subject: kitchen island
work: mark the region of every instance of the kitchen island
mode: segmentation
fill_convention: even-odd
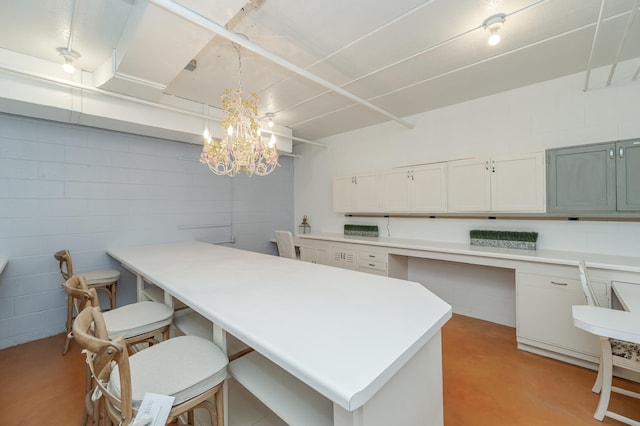
[[[226,333],[230,333],[253,348],[255,353],[232,362],[228,370],[242,384],[288,423],[305,425],[320,424],[344,426],[421,425],[443,425],[441,343],[440,329],[451,316],[451,306],[417,283],[197,242],[181,242],[147,246],[108,249],[108,253],[138,277],[138,290],[144,292],[148,282],[162,292],[166,303],[177,299],[213,323],[213,340],[226,350]]]

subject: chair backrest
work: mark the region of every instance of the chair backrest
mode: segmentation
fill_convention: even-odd
[[[73,276],[73,270],[71,256],[69,250],[64,249],[54,253],[54,257],[59,263],[60,272],[62,276],[65,281]]]
[[[88,306],[99,307],[99,300],[95,289],[89,288],[84,277],[82,276],[71,276],[63,285],[68,296],[72,298],[75,310],[78,314]]]
[[[588,274],[585,262],[584,260],[580,260],[578,264],[581,283],[587,304],[594,306],[600,306],[598,300],[594,294]]]
[[[292,233],[288,231],[274,231],[276,242],[280,257],[292,258],[295,259],[296,257],[295,245],[294,245]]]
[[[122,337],[118,336],[111,340],[109,339],[104,319],[98,307],[88,307],[79,313],[73,324],[73,334],[76,340],[86,355],[88,365],[92,375],[95,379],[95,385],[106,399],[107,410],[118,413],[122,420],[121,425],[129,425],[133,418],[131,377],[129,360],[127,347]],[[120,387],[120,395],[117,396],[110,392],[108,384],[113,370],[117,365],[119,371]]]

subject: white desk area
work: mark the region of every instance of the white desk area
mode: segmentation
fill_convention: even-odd
[[[440,329],[451,316],[451,307],[417,283],[372,275],[197,242],[177,243],[106,250],[109,254],[137,276],[139,289],[144,288],[146,282],[154,284],[162,291],[167,302],[178,299],[215,324],[213,340],[226,350],[226,331],[254,348],[256,352],[230,363],[229,373],[289,424],[308,426],[315,424],[343,426],[422,425],[443,425],[441,345]]]
[[[300,236],[302,260],[321,263],[420,282],[436,291],[435,282],[446,279],[445,291],[466,301],[476,304],[488,304],[487,309],[498,311],[508,304],[515,316],[516,337],[518,348],[575,364],[592,367],[599,361],[600,347],[597,337],[577,329],[574,325],[571,306],[585,303],[578,272],[578,262],[585,259],[598,298],[604,306],[609,306],[613,298],[611,291],[616,289],[616,282],[626,282],[640,289],[640,258],[599,254],[548,250],[525,250],[472,246],[468,244],[389,238],[356,237],[339,234],[311,234]],[[499,271],[506,279],[502,286],[512,293],[510,298],[483,299],[485,291],[481,281],[471,274],[461,275],[459,270],[463,269]],[[453,306],[454,312],[470,315],[458,310],[457,300],[442,296]],[[437,266],[439,275],[428,276],[428,269]]]

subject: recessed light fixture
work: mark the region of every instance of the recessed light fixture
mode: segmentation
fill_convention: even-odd
[[[501,39],[499,31],[503,26],[506,19],[506,15],[501,13],[501,14],[492,15],[485,20],[482,25],[484,29],[490,32],[490,35],[488,39],[488,43],[490,46],[494,46],[498,44]]]

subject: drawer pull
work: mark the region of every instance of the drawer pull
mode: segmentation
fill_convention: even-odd
[[[562,286],[567,286],[568,284],[569,283],[563,282],[550,281],[551,284]]]
[[[368,265],[371,267],[375,267],[377,265],[369,263]]]
[[[375,258],[376,256],[372,254],[369,254],[370,259],[371,258]]]

